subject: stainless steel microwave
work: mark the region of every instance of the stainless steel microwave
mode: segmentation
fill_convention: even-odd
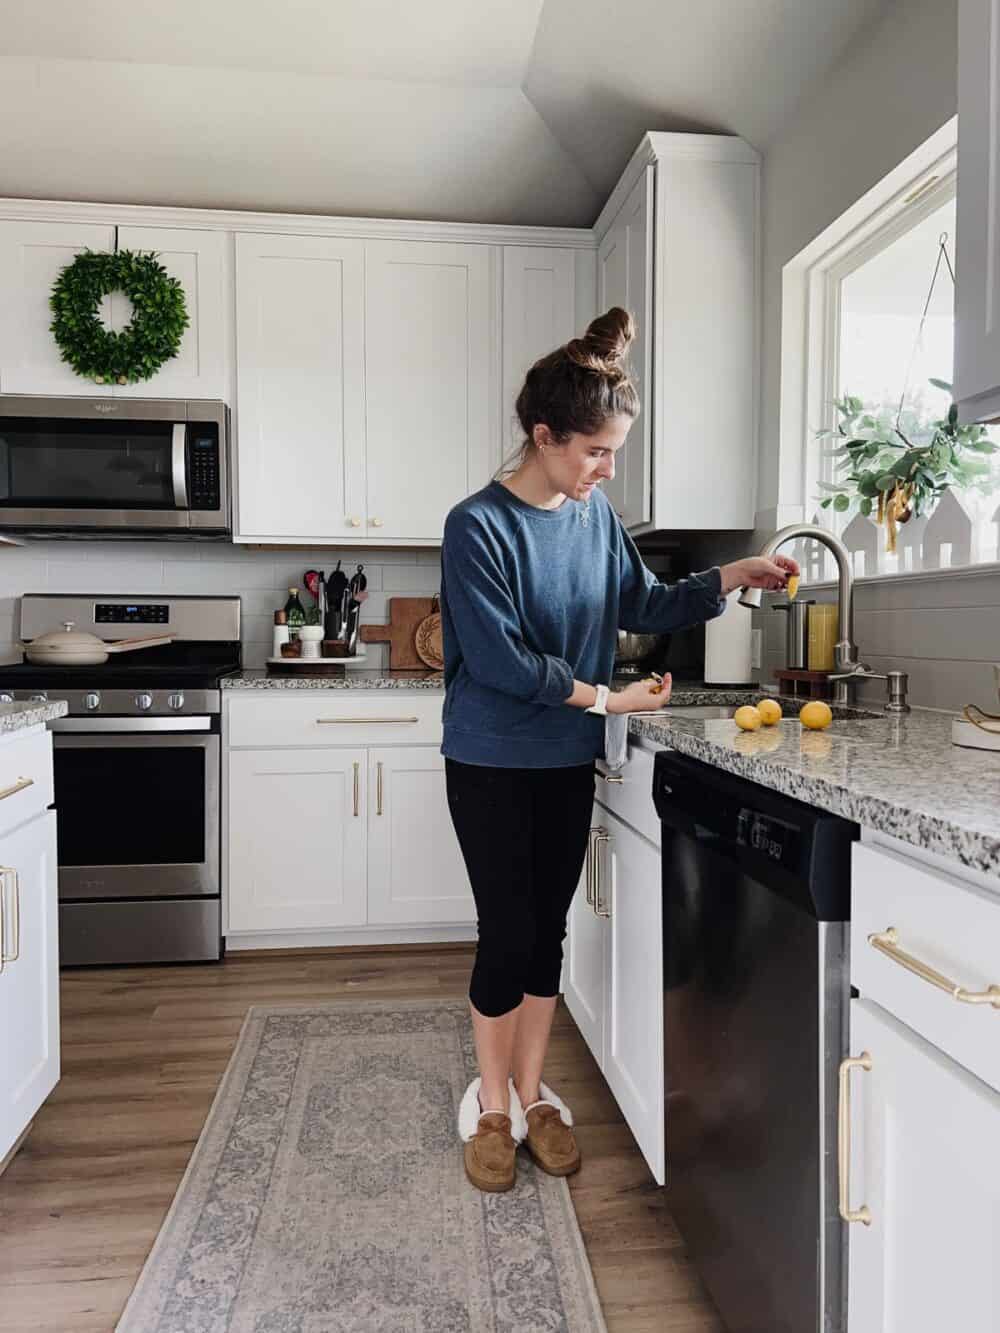
[[[221,401],[154,400],[0,395],[0,530],[43,536],[227,537],[231,532],[229,470],[229,411]]]

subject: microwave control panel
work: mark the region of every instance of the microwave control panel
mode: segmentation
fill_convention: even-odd
[[[218,432],[215,426],[196,423],[188,427],[189,506],[193,510],[217,510],[220,506],[220,465]]]

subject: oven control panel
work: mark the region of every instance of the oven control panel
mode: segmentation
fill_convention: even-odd
[[[169,606],[165,603],[142,603],[128,604],[96,603],[94,610],[94,622],[100,624],[167,624],[169,620]]]

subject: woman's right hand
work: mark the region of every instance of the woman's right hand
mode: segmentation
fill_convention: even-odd
[[[672,685],[672,676],[668,673],[663,676],[663,683],[660,687],[653,679],[645,679],[631,684],[624,689],[610,694],[606,705],[608,713],[617,714],[659,710],[669,703]]]

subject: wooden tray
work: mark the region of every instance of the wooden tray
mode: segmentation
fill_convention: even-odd
[[[412,669],[427,670],[427,665],[417,653],[415,642],[417,626],[433,612],[435,599],[431,597],[394,597],[389,599],[390,624],[386,625],[360,625],[360,640],[365,643],[379,643],[388,642],[390,646],[389,669]]]
[[[781,693],[797,697],[805,697],[817,699],[829,699],[833,693],[833,684],[829,680],[830,672],[781,668],[774,671],[773,676],[779,685]]]

